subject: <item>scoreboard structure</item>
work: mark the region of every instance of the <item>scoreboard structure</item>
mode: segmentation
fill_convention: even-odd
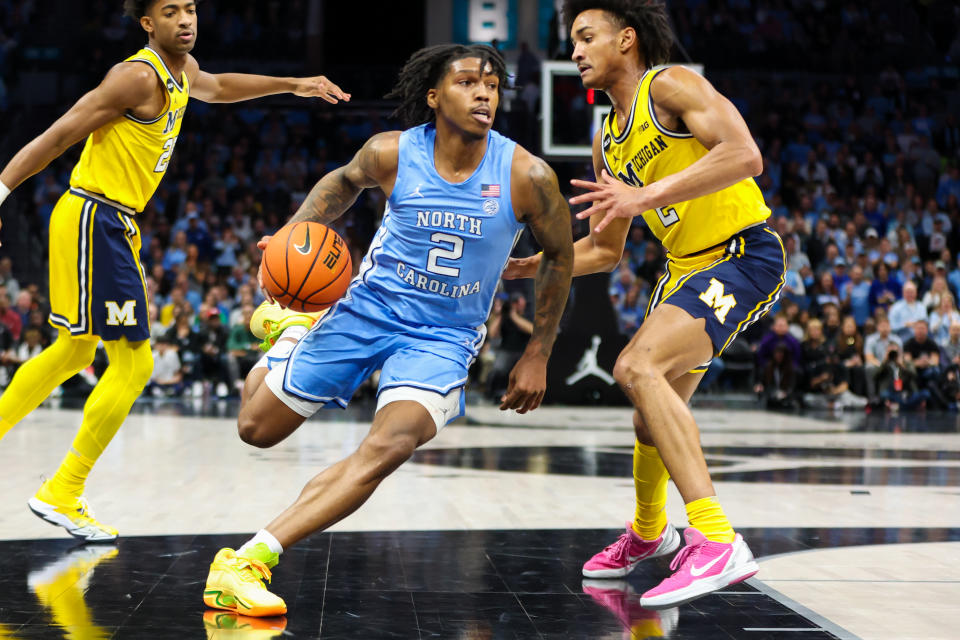
[[[592,139],[601,126],[603,119],[610,110],[611,104],[604,92],[584,89],[575,62],[548,61],[541,64],[541,137],[543,154],[548,157],[589,158],[592,153]],[[703,75],[703,64],[684,63],[684,65]]]

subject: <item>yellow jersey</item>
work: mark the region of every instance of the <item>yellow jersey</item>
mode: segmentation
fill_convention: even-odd
[[[179,134],[189,95],[189,86],[186,74],[182,72],[179,79],[174,78],[162,59],[154,50],[146,47],[124,61],[135,61],[149,64],[159,77],[162,85],[166,87],[166,106],[156,118],[148,121],[139,119],[129,113],[97,129],[88,136],[80,158],[71,175],[69,186],[104,196],[137,212],[141,212],[154,193],[166,170]]]
[[[692,134],[669,130],[657,120],[650,92],[651,81],[666,67],[655,67],[647,71],[640,80],[626,124],[619,133],[613,108],[604,120],[601,136],[603,161],[609,174],[630,185],[640,187],[683,170],[704,156],[708,151]],[[721,244],[741,230],[769,218],[770,212],[756,183],[752,178],[747,178],[721,190],[683,202],[676,203],[643,213],[643,218],[653,233],[673,256],[686,256]]]

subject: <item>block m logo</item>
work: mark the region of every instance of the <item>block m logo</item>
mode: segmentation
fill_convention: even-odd
[[[105,301],[107,312],[107,324],[111,326],[117,326],[121,325],[128,326],[136,326],[135,310],[136,300],[126,300],[121,308],[116,301]]]
[[[724,284],[712,277],[709,286],[707,290],[698,296],[702,301],[715,310],[715,315],[721,323],[725,323],[726,317],[730,310],[736,306],[737,302],[732,294],[725,294]]]

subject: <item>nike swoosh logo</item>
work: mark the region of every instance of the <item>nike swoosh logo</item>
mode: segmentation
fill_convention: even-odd
[[[727,555],[731,548],[727,548],[722,555],[717,557],[702,567],[691,566],[690,574],[695,577],[699,577]]]
[[[306,231],[306,236],[303,245],[298,246],[294,245],[296,250],[303,255],[307,255],[310,253],[311,247],[310,226],[309,228],[309,224]]]

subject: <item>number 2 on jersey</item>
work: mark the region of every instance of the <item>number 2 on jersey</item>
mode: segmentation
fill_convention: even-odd
[[[659,219],[664,228],[668,227],[679,221],[679,216],[675,208],[671,206],[666,208],[661,207],[655,209]]]
[[[163,151],[158,160],[154,169],[154,172],[159,173],[164,172],[167,168],[170,157],[174,149],[178,136],[174,136],[166,140],[163,146],[164,151]]]
[[[435,232],[430,237],[431,242],[445,245],[432,248],[428,253],[428,260],[426,270],[431,273],[453,277],[458,277],[461,269],[452,267],[442,266],[437,263],[437,259],[456,260],[462,257],[463,253],[463,239],[455,235],[439,232]],[[451,248],[445,248],[449,244]]]

